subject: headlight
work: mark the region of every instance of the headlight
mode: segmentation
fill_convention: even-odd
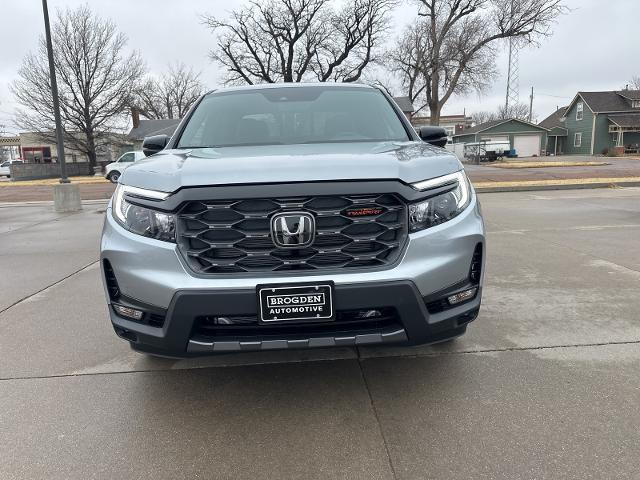
[[[452,189],[447,192],[417,203],[409,205],[409,223],[411,232],[422,230],[447,221],[458,215],[469,205],[471,197],[471,188],[465,172],[461,171],[445,176],[411,185],[416,189],[421,190],[443,186],[451,184]]]
[[[169,194],[162,192],[145,191],[137,188],[124,186],[119,184],[114,192],[112,205],[113,215],[116,220],[125,228],[134,233],[147,237],[169,242],[175,242],[175,219],[174,215],[161,212],[151,209],[131,204],[125,200],[125,193],[147,198],[158,199],[166,198]]]

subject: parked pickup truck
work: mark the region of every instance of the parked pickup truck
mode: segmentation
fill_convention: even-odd
[[[113,183],[117,183],[123,171],[134,163],[146,157],[142,151],[129,151],[120,156],[116,161],[106,165],[105,170],[105,177]]]
[[[13,164],[23,164],[22,160],[9,160],[2,162],[0,165],[0,176],[4,176],[9,177],[11,176],[10,167]]]
[[[422,127],[417,133],[390,96],[371,85],[325,84],[277,84],[230,88],[207,93],[193,106],[171,138],[163,134],[144,139],[143,152],[153,156],[124,170],[106,213],[101,245],[101,267],[109,313],[116,334],[141,353],[171,357],[281,349],[394,344],[414,345],[447,341],[463,334],[478,314],[482,292],[485,239],[480,205],[458,157],[442,148],[448,139],[442,127]]]

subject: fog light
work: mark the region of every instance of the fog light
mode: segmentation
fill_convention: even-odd
[[[475,287],[468,290],[463,291],[447,297],[447,299],[450,305],[455,305],[470,299],[474,297],[478,288]]]
[[[114,310],[120,315],[124,317],[129,318],[136,320],[141,320],[145,312],[117,304],[113,304]]]

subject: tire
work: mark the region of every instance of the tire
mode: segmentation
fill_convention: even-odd
[[[117,171],[112,171],[114,172],[109,173],[107,177],[107,179],[113,183],[117,183],[119,178],[121,174]]]

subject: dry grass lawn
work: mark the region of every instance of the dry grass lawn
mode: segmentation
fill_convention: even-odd
[[[614,178],[595,178],[573,179],[532,180],[528,181],[478,182],[472,182],[474,186],[478,188],[495,187],[512,187],[535,186],[569,185],[579,184],[583,185],[600,183],[609,184],[613,187],[617,184],[632,183],[640,183],[640,177],[618,177]]]
[[[610,165],[610,163],[593,161],[571,162],[561,161],[557,162],[549,161],[537,161],[523,162],[514,161],[512,162],[499,162],[489,165],[497,168],[512,169],[535,168],[560,167],[596,166],[601,166]]]
[[[41,186],[54,185],[59,182],[59,178],[53,178],[51,179],[25,180],[21,181],[4,181],[0,182],[0,187],[32,186]],[[94,184],[111,183],[103,177],[99,176],[80,176],[78,177],[70,177],[71,183],[80,184]]]

